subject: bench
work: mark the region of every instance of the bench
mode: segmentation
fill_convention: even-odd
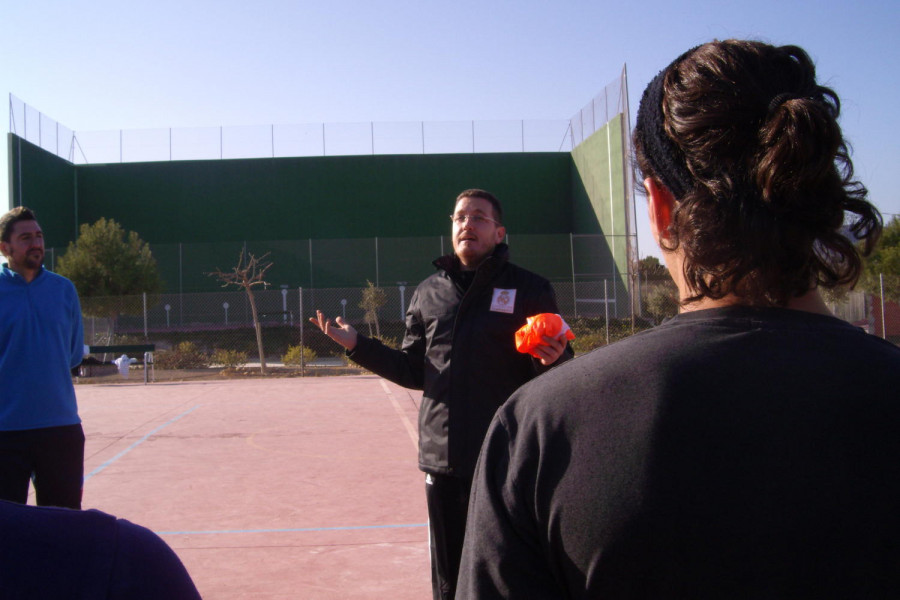
[[[152,369],[153,373],[153,380],[155,380],[155,371],[153,359],[153,353],[155,350],[155,344],[133,344],[129,345],[91,345],[87,346],[87,354],[113,354],[117,356],[124,354],[129,356],[136,355],[144,364],[144,384],[148,383],[148,374]]]
[[[120,353],[129,355],[134,354],[139,354],[142,359],[145,352],[155,352],[155,344],[137,344],[133,345],[104,345],[88,346],[88,354],[100,354],[109,353],[118,354]]]

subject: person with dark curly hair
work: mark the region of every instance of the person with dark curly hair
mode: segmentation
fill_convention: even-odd
[[[838,121],[840,102],[833,90],[817,84],[814,64],[802,48],[728,39],[707,43],[686,52],[656,76],[643,94],[634,134],[636,160],[646,188],[651,229],[679,291],[681,312],[666,323],[566,363],[520,388],[497,412],[482,449],[474,479],[457,598],[900,598],[900,349],[830,315],[818,290],[853,285],[881,230],[881,218],[857,180]]]

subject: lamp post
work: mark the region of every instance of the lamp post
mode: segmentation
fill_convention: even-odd
[[[405,318],[405,297],[406,281],[402,281],[398,283],[400,295],[400,318],[402,322]]]
[[[229,303],[227,302],[223,302],[224,316],[225,314],[225,322],[224,320],[225,325],[228,325],[228,313]]]

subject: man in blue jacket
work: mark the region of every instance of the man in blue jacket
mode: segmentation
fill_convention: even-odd
[[[75,288],[69,280],[43,268],[44,248],[43,233],[31,209],[19,206],[0,217],[0,250],[7,260],[0,272],[0,421],[0,499],[26,504],[30,480],[34,482],[37,505],[81,509],[83,478],[84,436],[77,408],[71,372],[83,359],[83,330],[80,306]]]
[[[418,285],[406,315],[406,333],[400,350],[394,350],[361,334],[339,317],[335,326],[320,313],[312,321],[348,351],[348,356],[358,364],[402,386],[424,391],[419,420],[419,468],[426,473],[426,498],[429,516],[433,593],[435,600],[453,597],[459,568],[472,475],[481,444],[496,409],[521,385],[573,355],[563,336],[544,339],[546,345],[538,346],[539,359],[516,351],[515,333],[533,314],[558,312],[554,291],[547,280],[508,261],[508,247],[502,242],[506,235],[500,201],[486,190],[470,189],[458,195],[451,218],[454,253],[433,261],[438,271]]]

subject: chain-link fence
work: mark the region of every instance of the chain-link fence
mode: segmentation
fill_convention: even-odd
[[[426,257],[438,257],[452,251],[452,238],[446,235],[424,235],[407,237],[378,237],[319,239],[273,240],[162,244],[150,244],[152,254],[168,292],[175,295],[221,290],[222,281],[208,274],[234,264],[242,252],[262,258],[271,265],[265,279],[277,287],[329,288],[361,286],[370,281],[379,286],[421,281],[434,272],[434,265]],[[626,244],[634,243],[634,233],[627,235],[581,234],[508,234],[505,241],[510,244],[512,260],[518,265],[553,280],[592,281],[624,276],[627,271]],[[63,247],[47,247],[44,265],[55,271],[60,259],[69,251]]]
[[[893,301],[882,296],[863,292],[850,292],[846,296],[835,301],[828,302],[829,309],[837,316],[863,329],[869,333],[900,345],[900,303]]]
[[[9,131],[74,164],[293,157],[312,156],[518,152],[569,152],[575,138],[583,135],[583,131],[571,132],[571,121],[564,119],[524,120],[405,122],[309,123],[304,124],[166,128],[135,130],[73,131],[10,94],[9,99]],[[592,125],[595,114],[592,109],[590,116]]]
[[[251,304],[244,291],[224,291],[214,293],[172,294],[110,298],[83,298],[85,343],[92,346],[152,344],[157,348],[158,368],[166,366],[165,353],[188,341],[197,353],[205,356],[205,365],[222,366],[228,361],[221,356],[243,356],[241,363],[260,361]],[[340,316],[363,334],[378,337],[389,345],[398,346],[403,339],[405,314],[414,286],[380,286],[382,303],[369,315],[364,304],[364,287],[302,288],[254,291],[254,299],[261,328],[263,352],[269,364],[296,361],[301,347],[306,364],[343,362],[343,350],[307,321],[319,310],[331,319]],[[610,343],[656,325],[677,312],[677,296],[673,283],[666,281],[640,282],[640,298],[632,302],[628,289],[618,279],[553,283],[561,313],[577,335],[573,345],[577,354]],[[829,305],[835,315],[895,343],[900,343],[900,305],[870,294],[851,292],[839,302]]]
[[[114,297],[83,298],[85,344],[92,346],[154,344],[158,353],[174,349],[184,342],[190,342],[196,350],[210,358],[223,352],[243,353],[251,363],[259,360],[252,310],[247,293],[241,290],[204,293]],[[373,312],[378,318],[371,318],[363,304],[363,287],[255,290],[253,295],[262,332],[263,351],[268,363],[278,363],[294,348],[302,346],[308,349],[305,359],[322,361],[343,357],[343,351],[307,320],[320,310],[330,318],[340,316],[364,334],[377,336],[390,345],[399,345],[405,330],[405,314],[414,286],[381,286],[384,302]],[[633,318],[628,291],[619,279],[554,283],[560,311],[584,341],[579,343],[583,350],[614,341],[650,324],[646,319]]]
[[[826,303],[829,309],[835,316],[863,329],[867,332],[900,345],[900,304],[878,295],[860,291],[825,293]],[[651,281],[641,283],[641,313],[646,320],[655,325],[676,314],[678,310],[678,298],[675,286],[671,281]]]
[[[571,138],[569,150],[576,147],[611,120],[615,115],[622,114],[628,117],[629,111],[627,80],[627,74],[624,66],[620,76],[606,85],[604,89],[570,119],[568,132]],[[626,130],[630,131],[630,127]]]
[[[307,123],[303,124],[167,128],[136,130],[73,131],[13,95],[9,95],[9,131],[74,164],[313,156],[511,152],[569,152],[616,114],[628,114],[626,73],[623,67],[622,73],[570,119],[412,122]]]

